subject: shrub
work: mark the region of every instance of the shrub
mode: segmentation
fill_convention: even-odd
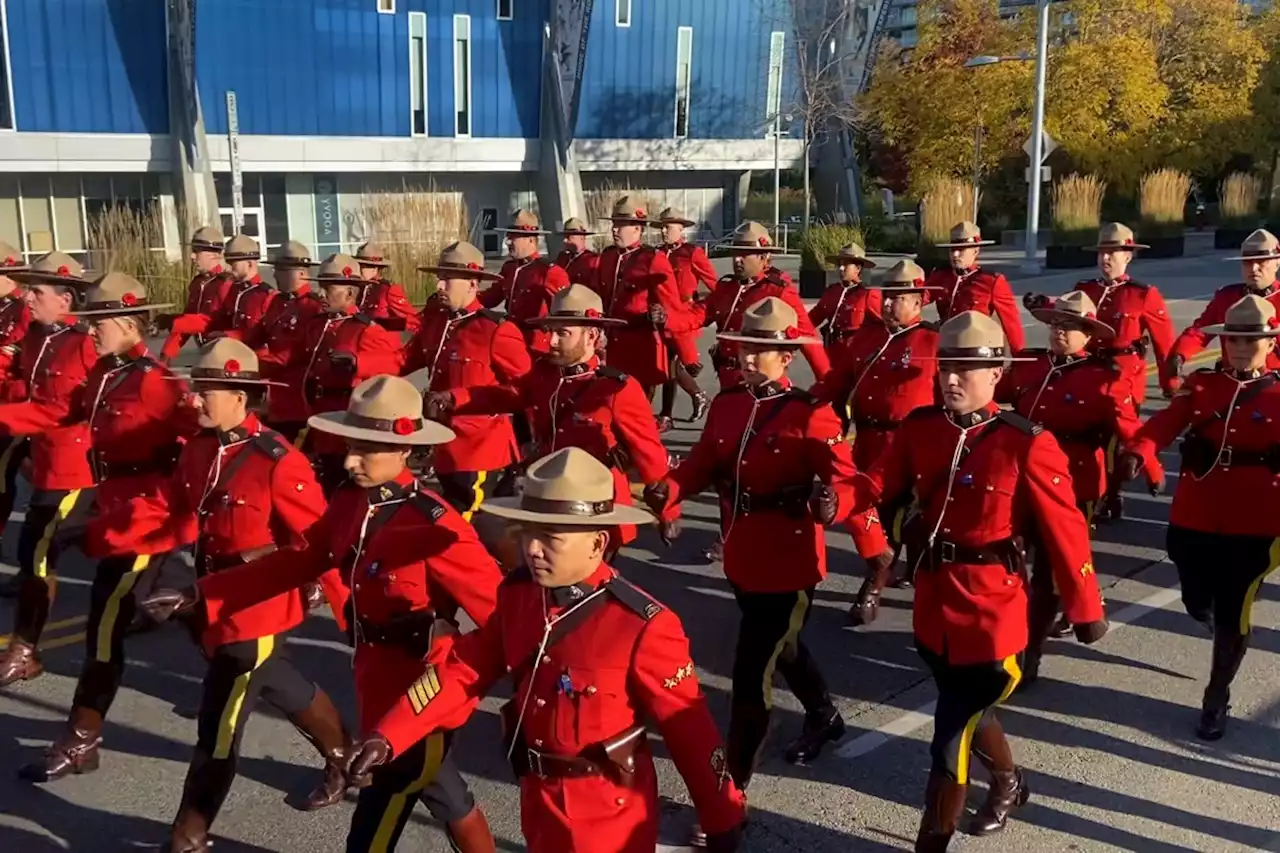
[[[112,272],[125,273],[137,279],[147,288],[149,301],[155,303],[172,303],[178,306],[185,305],[189,272],[185,263],[167,260],[163,250],[151,248],[164,245],[164,223],[158,204],[150,204],[140,209],[127,205],[111,204],[90,219],[88,239],[88,267],[96,275]]]
[[[912,254],[918,249],[919,237],[913,219],[901,218],[890,218],[883,216],[872,216],[861,219],[858,226],[863,230],[866,242],[865,247],[867,251],[890,254]]]
[[[418,273],[417,267],[436,263],[443,248],[471,233],[465,204],[460,193],[438,192],[433,185],[422,187],[406,185],[398,192],[366,194],[363,200],[364,212],[373,235],[372,239],[383,247],[391,266],[387,275],[403,285],[413,305],[422,305],[434,288],[435,277]]]
[[[975,194],[973,186],[968,182],[952,178],[942,178],[934,181],[921,197],[920,242],[928,246],[948,241],[951,229],[963,221],[973,219],[975,207]]]
[[[1053,236],[1054,244],[1062,246],[1087,246],[1095,239],[1101,220],[1102,204],[1107,184],[1097,176],[1072,173],[1057,182],[1052,192]]]
[[[1171,237],[1182,235],[1184,228],[1185,206],[1191,191],[1191,177],[1185,173],[1171,168],[1164,168],[1149,173],[1141,179],[1139,194],[1140,220],[1140,234],[1147,238]]]
[[[842,247],[851,243],[864,244],[863,229],[854,225],[843,225],[831,223],[814,223],[806,230],[800,234],[797,240],[801,255],[801,268],[809,270],[832,270],[835,266],[826,260],[827,256],[837,254]]]
[[[1229,228],[1252,229],[1258,220],[1258,204],[1262,193],[1263,183],[1261,177],[1243,172],[1232,172],[1219,184],[1219,217],[1221,226]]]

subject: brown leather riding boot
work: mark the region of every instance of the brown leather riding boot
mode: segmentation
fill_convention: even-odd
[[[43,760],[23,766],[19,772],[20,777],[31,782],[40,783],[52,781],[69,775],[91,773],[99,768],[99,748],[101,744],[102,715],[95,709],[78,706],[72,709],[66,730],[62,736],[50,746]]]
[[[23,680],[30,680],[39,676],[43,671],[43,666],[38,657],[34,645],[14,638],[9,647],[0,658],[0,688],[4,688]]]
[[[343,725],[339,714],[327,693],[317,687],[312,703],[303,711],[290,716],[290,720],[301,733],[314,745],[325,761],[324,777],[319,785],[309,794],[300,807],[304,811],[318,810],[341,802],[348,786],[345,765],[351,743],[351,736]]]
[[[452,852],[457,853],[496,853],[496,845],[485,815],[477,805],[469,814],[462,818],[448,823],[446,829]]]
[[[966,831],[971,835],[986,835],[995,833],[1003,830],[1012,811],[1028,802],[1030,791],[1021,770],[1015,765],[1010,747],[998,719],[989,711],[974,734],[974,753],[992,776],[986,800],[970,821]]]
[[[1220,740],[1224,735],[1229,714],[1230,685],[1234,679],[1248,647],[1248,636],[1240,634],[1234,625],[1225,625],[1215,629],[1210,679],[1203,696],[1202,711],[1196,732],[1200,739],[1210,741]]]
[[[945,853],[952,837],[956,831],[965,805],[967,786],[951,779],[944,771],[931,770],[926,789],[926,800],[915,846],[915,853]]]
[[[56,578],[50,574],[46,579],[28,575],[23,577],[18,593],[13,636],[9,647],[0,658],[0,689],[22,680],[32,680],[44,671],[35,649],[51,608],[56,590]]]
[[[891,550],[874,557],[867,561],[867,576],[860,588],[854,603],[848,612],[848,623],[857,626],[870,624],[877,619],[881,592],[891,578],[896,557],[895,553]]]
[[[235,776],[236,764],[234,759],[214,759],[197,746],[187,773],[179,809],[171,828],[169,840],[160,853],[204,853],[214,848],[209,834],[211,825],[221,808]]]

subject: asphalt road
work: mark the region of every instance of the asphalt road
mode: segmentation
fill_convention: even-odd
[[[1001,837],[959,840],[952,848],[970,851],[1140,851],[1150,853],[1280,850],[1280,588],[1265,584],[1254,612],[1253,648],[1233,689],[1233,720],[1226,738],[1213,746],[1191,736],[1209,660],[1210,640],[1180,609],[1174,571],[1162,550],[1169,497],[1132,493],[1127,520],[1097,531],[1095,561],[1113,622],[1113,632],[1095,647],[1054,640],[1038,688],[1009,702],[1001,715],[1030,781],[1033,798]],[[745,849],[765,853],[910,850],[928,766],[929,706],[935,691],[910,643],[910,591],[888,590],[879,622],[865,629],[846,629],[844,617],[864,569],[845,533],[829,533],[833,572],[821,590],[806,638],[822,663],[849,727],[846,737],[811,767],[793,768],[780,760],[781,744],[801,726],[798,704],[780,689],[776,731],[751,790],[752,825]],[[81,661],[90,565],[74,552],[62,568],[63,586],[44,645],[47,675],[0,694],[0,852],[29,853],[63,850],[111,853],[145,848],[162,840],[177,805],[195,727],[187,715],[198,700],[201,659],[174,627],[130,640],[131,666],[106,728],[103,766],[97,773],[38,787],[17,781],[16,771],[59,732]],[[351,805],[303,815],[284,802],[311,787],[320,762],[284,720],[261,712],[247,727],[239,778],[216,827],[219,853],[341,850]],[[699,558],[715,531],[715,506],[705,496],[686,505],[686,534],[668,551],[649,533],[619,559],[619,569],[679,612],[691,637],[699,675],[723,726],[737,613],[719,568]],[[461,734],[455,752],[505,851],[522,850],[516,790],[497,745],[496,698],[490,698]],[[1191,320],[1217,285],[1235,280],[1236,269],[1219,254],[1137,264],[1134,274],[1160,284],[1179,328]],[[348,714],[352,708],[349,654],[329,619],[313,617],[289,641],[290,652]],[[684,787],[665,756],[661,764],[665,842],[678,846],[694,819]],[[447,851],[444,835],[420,807],[400,843],[401,851]],[[1016,291],[1065,292],[1078,276],[1071,273],[1014,281]],[[684,424],[668,440],[675,450],[689,446],[697,433]],[[17,527],[11,524],[2,551],[11,562]],[[1043,342],[1043,329],[1027,318],[1032,343]],[[1169,454],[1170,483],[1176,483],[1177,457]],[[2,604],[0,625],[8,626],[10,604]],[[983,793],[977,784],[969,799],[975,806]]]

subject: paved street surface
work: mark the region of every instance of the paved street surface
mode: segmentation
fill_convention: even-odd
[[[987,853],[1126,850],[1150,853],[1280,850],[1280,587],[1265,584],[1254,612],[1253,648],[1234,687],[1232,725],[1224,741],[1206,746],[1192,737],[1210,652],[1209,639],[1181,610],[1173,568],[1164,558],[1165,520],[1170,497],[1133,493],[1128,501],[1130,520],[1098,530],[1095,562],[1108,602],[1114,632],[1094,647],[1053,640],[1040,685],[1010,701],[1001,716],[1030,781],[1032,800],[1001,837],[958,840],[954,849]],[[848,725],[847,737],[810,768],[789,767],[780,759],[780,743],[798,731],[802,719],[790,694],[778,690],[777,731],[751,789],[752,823],[746,850],[766,852],[910,850],[927,772],[933,687],[911,645],[909,591],[887,590],[880,620],[871,628],[846,629],[844,617],[864,570],[844,532],[831,532],[832,574],[821,590],[806,638],[825,668]],[[191,714],[199,697],[200,659],[178,628],[169,628],[131,640],[132,664],[106,730],[102,770],[42,787],[18,782],[15,770],[57,735],[81,660],[90,566],[76,554],[63,569],[63,586],[44,645],[48,675],[0,695],[0,852],[29,853],[63,850],[116,853],[161,841],[177,805],[194,730]],[[217,825],[218,853],[341,851],[350,804],[307,816],[284,802],[310,789],[320,762],[282,718],[260,713],[247,728],[240,778]],[[723,727],[737,614],[722,573],[699,557],[714,535],[715,509],[709,495],[687,504],[685,536],[667,552],[650,533],[619,559],[619,569],[675,609],[685,620],[705,690]],[[456,741],[455,752],[505,851],[522,850],[516,789],[500,755],[496,715],[501,696],[489,699]],[[1236,280],[1237,266],[1203,252],[1179,260],[1138,262],[1133,273],[1162,286],[1179,330],[1191,320],[1217,285]],[[330,619],[312,618],[288,642],[295,659],[351,713],[350,656]],[[694,818],[686,793],[660,745],[665,842],[679,846]],[[447,851],[443,834],[420,807],[400,844],[400,851]],[[1013,282],[1017,291],[1064,292],[1079,276],[1072,272]],[[686,427],[670,436],[673,449],[687,448],[697,433]],[[17,527],[10,525],[3,552],[11,562]],[[1043,329],[1027,317],[1033,343],[1043,343]],[[1169,453],[1170,485],[1176,482],[1177,456]],[[0,604],[0,626],[9,626],[9,604]],[[976,784],[969,799],[975,806],[984,791]]]

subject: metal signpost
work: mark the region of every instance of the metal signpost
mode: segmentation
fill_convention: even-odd
[[[241,232],[244,222],[242,174],[238,149],[238,120],[236,96],[234,91],[228,90],[225,95],[227,116],[227,132],[229,148],[233,213],[233,230],[237,235]]]

